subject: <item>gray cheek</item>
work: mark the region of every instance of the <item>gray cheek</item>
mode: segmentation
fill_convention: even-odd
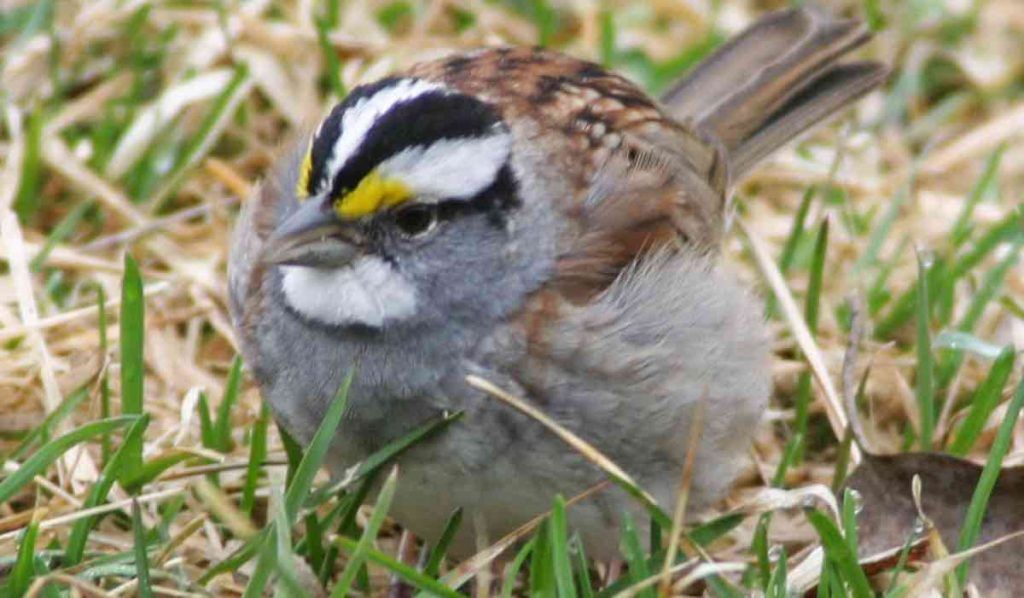
[[[537,289],[548,277],[552,260],[542,244],[530,238],[521,238],[521,233],[535,232],[517,222],[497,224],[481,214],[448,223],[431,242],[419,247],[416,252],[403,255],[397,260],[398,267],[416,287],[418,303],[424,316],[473,322],[478,324],[493,323],[519,307],[525,296]]]

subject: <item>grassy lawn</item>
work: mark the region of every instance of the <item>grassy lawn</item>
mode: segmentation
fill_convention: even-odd
[[[866,20],[877,33],[863,55],[893,65],[888,84],[839,118],[769,160],[738,187],[723,261],[762,296],[774,341],[772,403],[753,442],[750,468],[718,511],[687,520],[649,504],[650,518],[624,525],[620,564],[590,562],[565,519],[575,497],[556,497],[548,514],[462,563],[445,557],[446,540],[425,547],[386,517],[400,473],[390,463],[403,449],[457,421],[459,414],[427,423],[335,481],[320,470],[328,441],[346,406],[343,387],[308,451],[281,436],[238,357],[225,299],[228,238],[237,210],[288,140],[308,128],[349,89],[416,62],[462,48],[501,43],[549,46],[614,67],[655,94],[761,13],[787,3],[751,1],[557,2],[553,0],[329,1],[217,0],[12,0],[0,4],[0,489],[0,596],[260,596],[265,589],[288,596],[364,594],[606,596],[794,594],[903,596],[932,589],[950,597],[1003,571],[1024,581],[999,538],[1024,526],[1011,504],[1023,461],[1024,265],[1024,4],[1016,0],[828,0],[829,9]],[[921,464],[918,480],[879,491],[864,479],[897,468],[881,454]],[[608,464],[595,463],[641,499],[645,494]],[[879,528],[898,538],[893,550],[882,552]],[[897,518],[893,494],[905,501],[912,522]],[[456,511],[445,530],[467,524]]]

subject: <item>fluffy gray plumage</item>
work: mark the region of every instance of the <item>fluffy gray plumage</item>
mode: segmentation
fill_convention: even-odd
[[[694,406],[703,398],[708,406],[689,503],[696,511],[721,496],[742,465],[753,428],[763,410],[770,390],[767,340],[757,301],[708,257],[692,251],[657,252],[628,270],[597,300],[564,313],[542,338],[549,350],[545,359],[529,358],[522,328],[503,324],[524,296],[538,286],[552,266],[552,245],[531,222],[544,217],[526,210],[500,233],[483,220],[452,228],[438,255],[420,254],[405,271],[424,289],[421,316],[385,330],[340,333],[300,319],[281,302],[278,274],[265,278],[264,289],[271,297],[253,331],[248,360],[277,418],[304,443],[311,439],[329,402],[351,366],[357,368],[345,418],[328,459],[336,474],[443,411],[464,410],[464,418],[439,436],[410,450],[400,461],[400,481],[392,512],[396,519],[427,540],[435,540],[450,513],[461,505],[465,522],[452,554],[471,554],[480,536],[493,541],[549,507],[555,491],[569,498],[602,480],[602,473],[535,422],[465,384],[466,374],[478,375],[521,397],[525,397],[600,449],[633,476],[667,508],[673,506]],[[572,508],[569,517],[594,557],[610,558],[617,552],[619,513],[637,505],[615,488]],[[241,298],[251,258],[239,257],[231,274],[232,296]],[[234,255],[255,256],[260,242],[240,225]],[[292,174],[285,172],[280,186],[290,189]],[[510,243],[500,238],[506,233],[520,240]]]
[[[409,75],[440,82],[493,107],[512,135],[508,166],[516,180],[514,201],[501,204],[503,213],[467,210],[425,234],[404,236],[386,228],[372,242],[397,277],[416,291],[415,309],[380,326],[336,325],[301,316],[281,290],[281,266],[263,263],[274,233],[294,214],[318,214],[294,197],[299,158],[291,159],[246,206],[239,221],[229,267],[231,306],[246,360],[279,422],[301,441],[308,443],[348,371],[356,368],[347,411],[328,457],[337,474],[442,412],[464,411],[463,419],[401,455],[399,482],[391,513],[404,526],[429,541],[436,540],[453,509],[463,508],[465,518],[451,554],[466,555],[549,509],[555,492],[569,498],[603,480],[603,473],[535,421],[467,385],[466,375],[475,374],[530,402],[599,449],[630,474],[668,510],[674,505],[695,408],[706,405],[689,495],[689,512],[699,511],[721,497],[742,469],[754,429],[770,394],[769,346],[758,302],[714,261],[730,176],[877,85],[885,69],[876,63],[836,64],[839,57],[868,38],[859,23],[834,20],[817,11],[796,8],[768,17],[727,45],[668,95],[672,104],[661,108],[628,82],[595,66],[556,54],[524,49],[486,50],[412,68]],[[617,555],[621,512],[638,510],[636,503],[612,487],[570,508],[568,516],[591,556],[606,559]],[[775,56],[760,52],[762,42],[790,49]],[[702,96],[721,87],[727,98]]]

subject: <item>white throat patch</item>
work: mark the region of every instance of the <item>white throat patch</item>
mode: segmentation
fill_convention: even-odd
[[[416,289],[386,262],[375,256],[366,256],[359,259],[350,266],[336,269],[318,269],[299,266],[282,266],[284,296],[293,309],[308,318],[331,325],[345,325],[358,324],[379,328],[386,323],[403,320],[416,312]]]

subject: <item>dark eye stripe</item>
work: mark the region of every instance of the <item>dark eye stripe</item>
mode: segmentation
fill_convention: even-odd
[[[511,210],[519,206],[521,202],[518,183],[510,167],[506,165],[498,173],[493,183],[468,201],[457,200],[442,201],[437,205],[439,221],[445,222],[453,220],[469,214],[483,213],[488,215],[492,223],[498,226],[504,226],[505,217]]]

